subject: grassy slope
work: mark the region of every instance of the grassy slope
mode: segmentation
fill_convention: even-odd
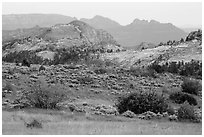
[[[172,134],[176,135],[183,134],[189,135],[198,134],[202,134],[202,124],[186,123],[162,121],[151,121],[136,119],[130,119],[118,116],[119,117],[113,117],[90,115],[82,113],[75,113],[73,114],[69,112],[64,112],[44,110],[25,110],[23,111],[13,111],[9,112],[4,110],[2,114],[3,118],[2,120],[2,124],[3,129],[2,130],[3,134],[124,134],[122,135],[129,134],[147,134],[145,135],[152,134]],[[36,119],[42,122],[44,128],[40,129],[35,128],[31,129],[25,127],[23,120],[28,121],[33,120],[31,119]]]

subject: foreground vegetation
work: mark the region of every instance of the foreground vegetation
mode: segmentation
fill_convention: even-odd
[[[64,113],[63,111],[43,110],[35,109],[31,110],[27,110],[21,111],[11,111],[13,112],[3,111],[2,114],[3,117],[2,122],[2,133],[5,135],[18,135],[22,134],[33,135],[33,134],[38,135],[69,135],[100,135],[202,135],[202,124],[181,122],[172,122],[160,120],[161,121],[150,121],[137,119],[133,119],[122,117],[111,117],[105,116],[89,115],[85,116],[85,114],[81,113],[74,113],[68,112]],[[24,124],[24,119],[26,122],[30,122],[35,119],[42,123],[42,128],[27,128]]]

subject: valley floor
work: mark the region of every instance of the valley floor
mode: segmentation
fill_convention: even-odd
[[[141,120],[137,118],[132,118],[132,119],[119,116],[104,116],[94,115],[76,112],[73,113],[64,111],[40,110],[33,109],[31,110],[8,111],[2,110],[2,134],[6,135],[29,134],[29,135],[36,134],[50,134],[48,135],[57,134],[82,134],[87,135],[94,134],[101,135],[101,134],[105,135],[110,134],[108,135],[114,134],[127,135],[125,134],[132,135],[139,135],[143,134],[148,135],[154,135],[158,134],[169,135],[202,135],[202,124],[200,123],[175,122],[171,122],[164,120]],[[35,119],[41,122],[43,127],[41,128],[27,128],[24,123],[33,120],[31,119]]]

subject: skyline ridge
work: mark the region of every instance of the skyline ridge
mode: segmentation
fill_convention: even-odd
[[[143,17],[143,19],[135,17],[136,18],[131,21],[133,22],[129,22],[129,23],[125,25],[121,24],[115,20],[111,18],[101,15],[94,15],[94,16],[90,18],[86,18],[84,17],[80,18],[75,16],[73,17],[68,15],[55,13],[24,13],[20,14],[2,14],[2,16],[8,16],[12,15],[16,16],[23,15],[57,15],[64,16],[69,18],[72,17],[70,18],[75,18],[77,20],[83,21],[83,19],[88,20],[93,20],[98,18],[102,18],[116,23],[121,26],[126,26],[130,25],[136,21],[142,21],[147,23],[158,22],[156,23],[167,24],[171,24],[177,27],[182,28],[201,28],[202,30],[202,23],[201,25],[191,24],[187,24],[182,26],[178,26],[171,22],[162,22],[158,20],[151,18],[153,19],[144,19]]]
[[[45,2],[37,3],[39,2],[26,3],[28,2],[18,3],[8,3],[4,2],[6,3],[2,3],[2,14],[28,14],[30,13],[57,14],[74,17],[77,17],[78,19],[85,18],[91,19],[96,15],[100,15],[104,17],[107,17],[117,22],[122,25],[126,25],[133,21],[135,18],[149,20],[153,19],[163,23],[171,23],[179,27],[183,27],[202,26],[202,2],[188,2],[190,3],[182,2],[151,2],[147,3],[143,2],[125,2],[121,3],[113,2],[108,3],[104,2],[97,3],[93,2],[86,3],[80,2],[57,2],[53,3]]]

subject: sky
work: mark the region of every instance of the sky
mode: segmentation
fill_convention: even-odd
[[[33,3],[20,2],[16,3],[12,2],[7,3],[3,2],[2,5],[2,14],[20,14],[39,13],[43,13],[48,14],[52,13],[65,15],[78,18],[78,19],[83,18],[91,18],[96,15],[100,15],[111,19],[118,22],[122,25],[126,25],[131,23],[135,18],[149,20],[153,19],[158,21],[162,23],[171,23],[179,27],[201,27],[202,23],[202,3],[200,2],[154,2],[153,3],[149,2],[115,2],[109,3],[111,2],[105,2],[101,3],[97,2],[98,3],[88,2],[83,3],[81,2],[75,3],[57,2],[59,3],[49,2],[45,3],[39,2]]]

